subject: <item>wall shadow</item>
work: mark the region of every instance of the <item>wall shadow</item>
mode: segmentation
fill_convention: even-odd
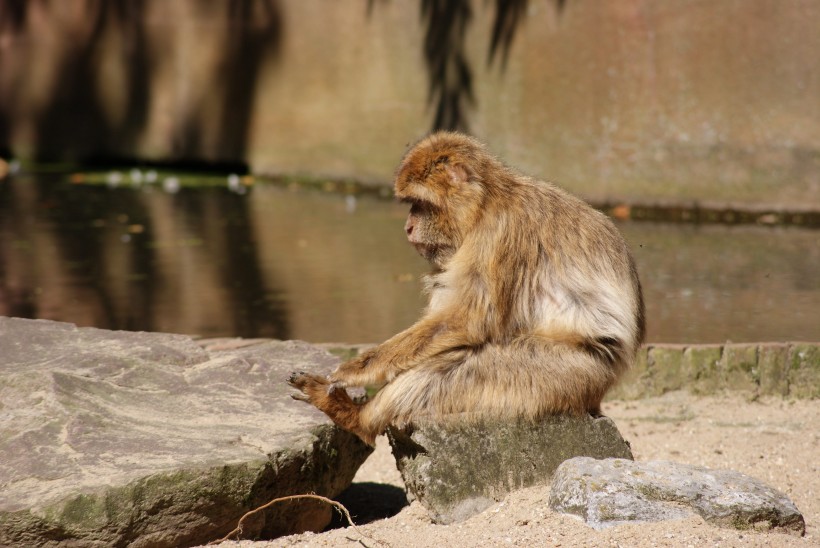
[[[21,30],[24,24],[25,20],[27,0],[0,0],[0,39],[4,36],[16,36]],[[10,128],[11,119],[9,110],[11,106],[0,102],[0,158],[12,156],[10,137],[11,139]],[[4,60],[4,54],[0,48],[0,66]]]
[[[78,39],[65,43],[69,46],[63,50],[52,93],[36,120],[35,160],[44,161],[84,158],[89,155],[105,156],[122,154],[132,149],[134,142],[145,126],[150,99],[149,94],[153,60],[148,48],[145,25],[145,0],[111,0],[88,4],[87,16],[75,31]],[[99,60],[104,48],[103,35],[108,28],[120,35],[122,40],[119,53],[124,71],[123,93],[125,97],[119,121],[114,121],[104,112],[97,82],[101,69]]]
[[[90,0],[63,10],[56,2],[4,0],[0,3],[0,37],[10,40],[9,54],[27,57],[10,77],[28,83],[32,65],[47,66],[49,91],[42,101],[33,103],[32,155],[36,161],[132,161],[149,122],[149,115],[158,90],[169,86],[156,86],[156,79],[167,73],[160,70],[167,49],[177,37],[156,21],[174,12],[176,5],[139,0]],[[249,129],[261,68],[278,54],[281,45],[282,17],[278,0],[229,0],[217,3],[208,2],[185,4],[193,31],[208,34],[199,47],[214,51],[206,56],[213,73],[202,76],[203,81],[187,82],[193,89],[208,89],[209,105],[190,105],[175,110],[185,117],[175,123],[173,161],[243,162],[247,151]],[[16,121],[13,104],[25,99],[17,88],[0,105],[0,148],[9,144]],[[37,40],[44,27],[55,34],[52,46]],[[205,119],[212,137],[206,144],[202,138]],[[117,112],[110,112],[112,100]],[[220,108],[213,109],[215,99]]]
[[[469,131],[468,113],[478,105],[473,90],[473,70],[465,53],[465,39],[473,17],[470,0],[423,0],[421,4],[421,20],[425,28],[424,55],[428,76],[428,104],[432,106],[434,111],[432,130],[448,130]],[[514,38],[526,15],[529,4],[529,0],[496,0],[487,59],[487,65],[491,66],[500,57],[501,70],[505,69]],[[554,5],[559,15],[564,10],[567,0],[554,0]],[[368,13],[373,9],[372,0],[368,5]]]
[[[49,55],[57,58],[52,90],[35,114],[34,157],[41,161],[77,160],[82,161],[133,161],[137,145],[147,129],[158,78],[167,48],[176,42],[155,19],[176,13],[171,5],[144,0],[86,0],[83,16],[51,24],[59,34],[56,47]],[[230,0],[185,4],[187,11],[182,11],[199,32],[207,32],[208,63],[213,73],[186,83],[187,87],[208,89],[207,100],[188,97],[185,104],[176,106],[176,118],[170,130],[171,162],[244,162],[247,151],[250,125],[262,70],[281,55],[284,18],[279,0]],[[419,17],[424,28],[423,53],[427,76],[428,107],[432,110],[431,129],[470,131],[470,112],[478,107],[474,89],[474,70],[466,51],[467,34],[474,19],[473,0],[421,0]],[[518,30],[527,18],[530,0],[496,0],[486,59],[487,66],[499,65],[504,71]],[[59,19],[56,4],[41,1],[7,0],[0,2],[0,35],[14,35],[24,42],[37,40],[29,22],[33,16]],[[16,117],[8,105],[0,105],[0,147],[9,142]],[[107,86],[117,87],[117,115],[107,112],[101,91]],[[107,78],[105,63],[112,64],[112,58],[123,74],[116,79]],[[569,0],[548,0],[560,14]],[[369,16],[380,3],[370,0],[365,5]],[[29,66],[39,61],[31,58]]]
[[[224,43],[219,47],[220,57],[216,92],[221,95],[219,120],[215,160],[219,162],[232,162],[244,159],[247,148],[249,128],[261,69],[267,62],[275,60],[280,53],[283,20],[279,4],[274,0],[232,0],[228,3],[225,18],[228,29]],[[202,147],[203,123],[210,114],[206,108],[200,106],[191,112],[183,122],[178,136],[174,141],[174,152],[180,161],[196,161],[202,157]]]
[[[421,16],[425,29],[425,34],[423,51],[428,75],[428,104],[433,105],[434,112],[433,129],[468,131],[467,112],[470,107],[475,105],[472,70],[465,54],[465,42],[466,32],[472,18],[471,2],[467,0],[423,0],[421,4]]]

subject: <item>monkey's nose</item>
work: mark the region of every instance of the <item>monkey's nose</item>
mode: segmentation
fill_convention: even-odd
[[[408,237],[412,234],[413,230],[413,226],[411,223],[407,223],[405,226],[405,231]]]

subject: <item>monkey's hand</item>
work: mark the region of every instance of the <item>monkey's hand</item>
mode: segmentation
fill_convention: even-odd
[[[328,378],[313,374],[309,374],[304,372],[293,372],[287,380],[288,384],[299,391],[290,395],[294,399],[307,402],[313,404],[320,398],[326,396],[331,384]]]
[[[295,399],[310,403],[323,412],[339,426],[357,435],[365,442],[373,446],[375,437],[380,432],[366,431],[362,429],[359,419],[361,405],[352,400],[343,387],[333,383],[328,378],[303,372],[293,372],[287,380],[288,384],[300,391],[291,395]]]

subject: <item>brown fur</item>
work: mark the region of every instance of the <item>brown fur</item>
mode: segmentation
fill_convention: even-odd
[[[531,179],[503,165],[477,141],[459,133],[438,132],[420,141],[406,154],[396,173],[395,191],[398,198],[412,205],[405,228],[410,242],[434,267],[427,280],[431,303],[420,321],[373,349],[339,366],[328,378],[297,372],[288,382],[301,391],[295,397],[311,403],[370,444],[389,424],[406,425],[421,417],[438,418],[455,412],[477,417],[486,416],[535,418],[551,413],[598,413],[603,396],[631,363],[644,337],[644,314],[641,290],[634,263],[621,235],[608,218],[575,197],[550,184]],[[353,402],[342,387],[374,386],[383,388],[365,404]]]

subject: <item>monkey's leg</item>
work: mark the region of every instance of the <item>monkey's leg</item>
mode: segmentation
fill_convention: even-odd
[[[332,384],[327,378],[302,372],[294,372],[288,379],[288,384],[297,389],[298,393],[291,395],[295,399],[310,403],[323,412],[335,423],[342,428],[355,434],[366,443],[374,446],[375,436],[362,431],[360,424],[360,413],[362,406],[354,402],[343,388]]]
[[[489,345],[476,349],[451,351],[439,354],[394,379],[363,407],[359,419],[362,430],[375,436],[391,424],[402,425],[423,417],[434,418],[456,413],[466,413],[487,417],[509,418],[520,417],[532,418],[559,413],[579,414],[597,411],[604,394],[616,378],[612,369],[593,355],[568,345],[556,345],[531,337],[506,345]]]

